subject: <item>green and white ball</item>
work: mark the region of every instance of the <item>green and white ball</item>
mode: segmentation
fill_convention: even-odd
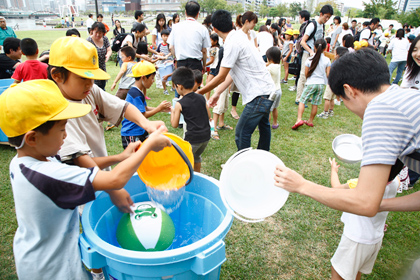
[[[118,225],[116,234],[117,236],[117,240],[121,247],[125,249],[139,251],[162,251],[170,247],[175,236],[175,229],[173,221],[167,213],[156,207],[154,203],[149,201],[137,203],[132,207],[134,213],[130,214],[127,213],[123,215]]]

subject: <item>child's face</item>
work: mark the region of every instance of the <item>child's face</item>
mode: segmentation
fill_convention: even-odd
[[[141,81],[143,86],[147,89],[148,89],[153,85],[155,77],[155,74],[150,75],[147,79],[146,77],[142,77],[140,80]]]
[[[287,34],[285,34],[286,41],[287,40],[291,40],[292,36]]]
[[[211,45],[213,46],[217,44],[217,42],[212,39],[210,39],[211,41]]]
[[[412,57],[416,64],[420,67],[420,40],[418,41],[417,41],[416,45],[415,45],[411,55],[412,55]]]
[[[166,44],[168,37],[168,35],[164,34],[166,35],[163,35],[161,36],[164,43],[165,42]]]
[[[297,34],[295,34],[293,35],[294,39],[297,39],[299,35]]]
[[[65,98],[70,100],[79,101],[86,98],[93,86],[94,80],[90,79],[84,78],[69,71],[67,80],[64,83],[61,76],[57,75],[53,75],[53,77],[61,91],[61,92]]]
[[[121,53],[121,60],[124,62],[128,62],[132,60],[131,56],[127,57],[122,51]]]
[[[57,155],[57,154],[64,142],[64,140],[67,136],[65,128],[67,120],[62,120],[55,123],[53,127],[45,135],[39,132],[35,132],[37,136],[37,141],[36,148],[39,153],[44,157],[51,157]]]
[[[136,31],[135,36],[137,39],[140,38],[144,37],[146,34],[146,30],[144,30],[141,32]]]
[[[162,17],[161,20],[160,18],[158,22],[159,26],[163,27],[161,26],[164,26],[165,22],[165,21]]]

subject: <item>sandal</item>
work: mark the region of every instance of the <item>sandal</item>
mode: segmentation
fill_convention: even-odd
[[[217,130],[232,130],[234,129],[230,126],[225,124],[226,125],[220,126],[222,127],[217,126]]]
[[[236,115],[232,114],[232,113],[231,111],[231,115],[234,119],[238,120],[240,118],[238,114],[234,114]]]
[[[212,133],[211,131],[211,138],[215,140],[220,140],[219,136],[217,131],[213,131]]]
[[[108,131],[116,126],[108,122],[106,127],[105,130]]]
[[[298,128],[304,124],[304,121],[302,120],[298,122],[293,125],[292,128],[293,130],[297,130]]]
[[[279,124],[274,125],[273,123],[272,128],[272,129],[276,129],[279,128]]]
[[[312,127],[314,127],[314,124],[313,123],[309,123],[305,120],[304,119],[304,123],[309,126]]]

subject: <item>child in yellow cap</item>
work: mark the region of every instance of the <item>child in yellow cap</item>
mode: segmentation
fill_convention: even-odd
[[[68,101],[92,105],[92,110],[82,118],[69,120],[67,126],[67,137],[59,153],[64,162],[88,168],[97,166],[102,170],[125,159],[130,153],[124,153],[108,157],[104,136],[103,121],[108,121],[118,126],[124,117],[142,127],[150,133],[162,126],[166,128],[162,121],[148,121],[136,107],[104,91],[92,82],[96,80],[105,80],[111,78],[108,74],[99,68],[97,50],[92,44],[83,39],[76,37],[63,37],[56,40],[52,45],[50,51],[48,77],[55,82],[63,95]],[[113,202],[122,212],[131,212],[130,207],[133,203],[128,193],[124,190],[108,192]]]
[[[10,163],[10,175],[18,224],[13,246],[18,279],[25,280],[46,279],[79,280],[90,279],[89,273],[82,264],[78,243],[79,237],[79,217],[76,207],[95,199],[95,191],[102,190],[121,189],[132,176],[149,151],[158,151],[171,144],[161,133],[164,127],[151,134],[147,143],[142,144],[138,151],[110,172],[101,171],[98,167],[88,169],[64,164],[56,156],[66,136],[66,119],[84,116],[91,111],[91,105],[85,104],[71,103],[64,98],[56,84],[48,80],[31,80],[7,89],[0,97],[0,127],[9,138],[9,143],[17,148],[17,154]],[[139,147],[139,142],[134,146]]]
[[[135,82],[128,92],[125,100],[136,107],[147,119],[159,112],[170,112],[171,104],[167,101],[162,101],[158,107],[151,107],[147,106],[145,96],[146,90],[153,85],[156,73],[155,65],[147,61],[143,60],[132,67],[132,73],[127,76],[135,78]],[[148,135],[147,131],[133,122],[125,118],[122,122],[121,135],[123,148],[125,149],[131,142],[144,141]]]

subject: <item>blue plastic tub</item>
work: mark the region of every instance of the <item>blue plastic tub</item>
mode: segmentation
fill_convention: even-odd
[[[2,94],[14,81],[14,79],[0,79],[0,94]],[[8,138],[0,128],[0,143],[3,144],[8,144]]]
[[[221,266],[226,259],[224,239],[231,226],[233,218],[222,202],[219,191],[218,181],[207,176],[196,173],[191,183],[187,185],[184,198],[180,207],[170,215],[174,222],[176,231],[174,241],[170,248],[165,251],[157,252],[139,252],[122,249],[116,239],[116,229],[122,215],[112,203],[108,195],[104,192],[98,192],[95,201],[86,204],[82,217],[83,234],[81,234],[79,243],[81,248],[82,260],[88,268],[103,268],[106,280],[140,280],[175,279],[179,280],[202,279],[219,279]],[[128,183],[125,188],[130,194],[134,202],[149,201],[144,184],[136,174]]]
[[[159,65],[158,64],[159,68],[158,70],[161,77],[162,78],[166,75],[172,74],[174,70],[174,66],[172,62],[167,62],[169,63],[164,63]],[[170,77],[166,80],[169,81],[173,80],[172,79],[172,77]]]

